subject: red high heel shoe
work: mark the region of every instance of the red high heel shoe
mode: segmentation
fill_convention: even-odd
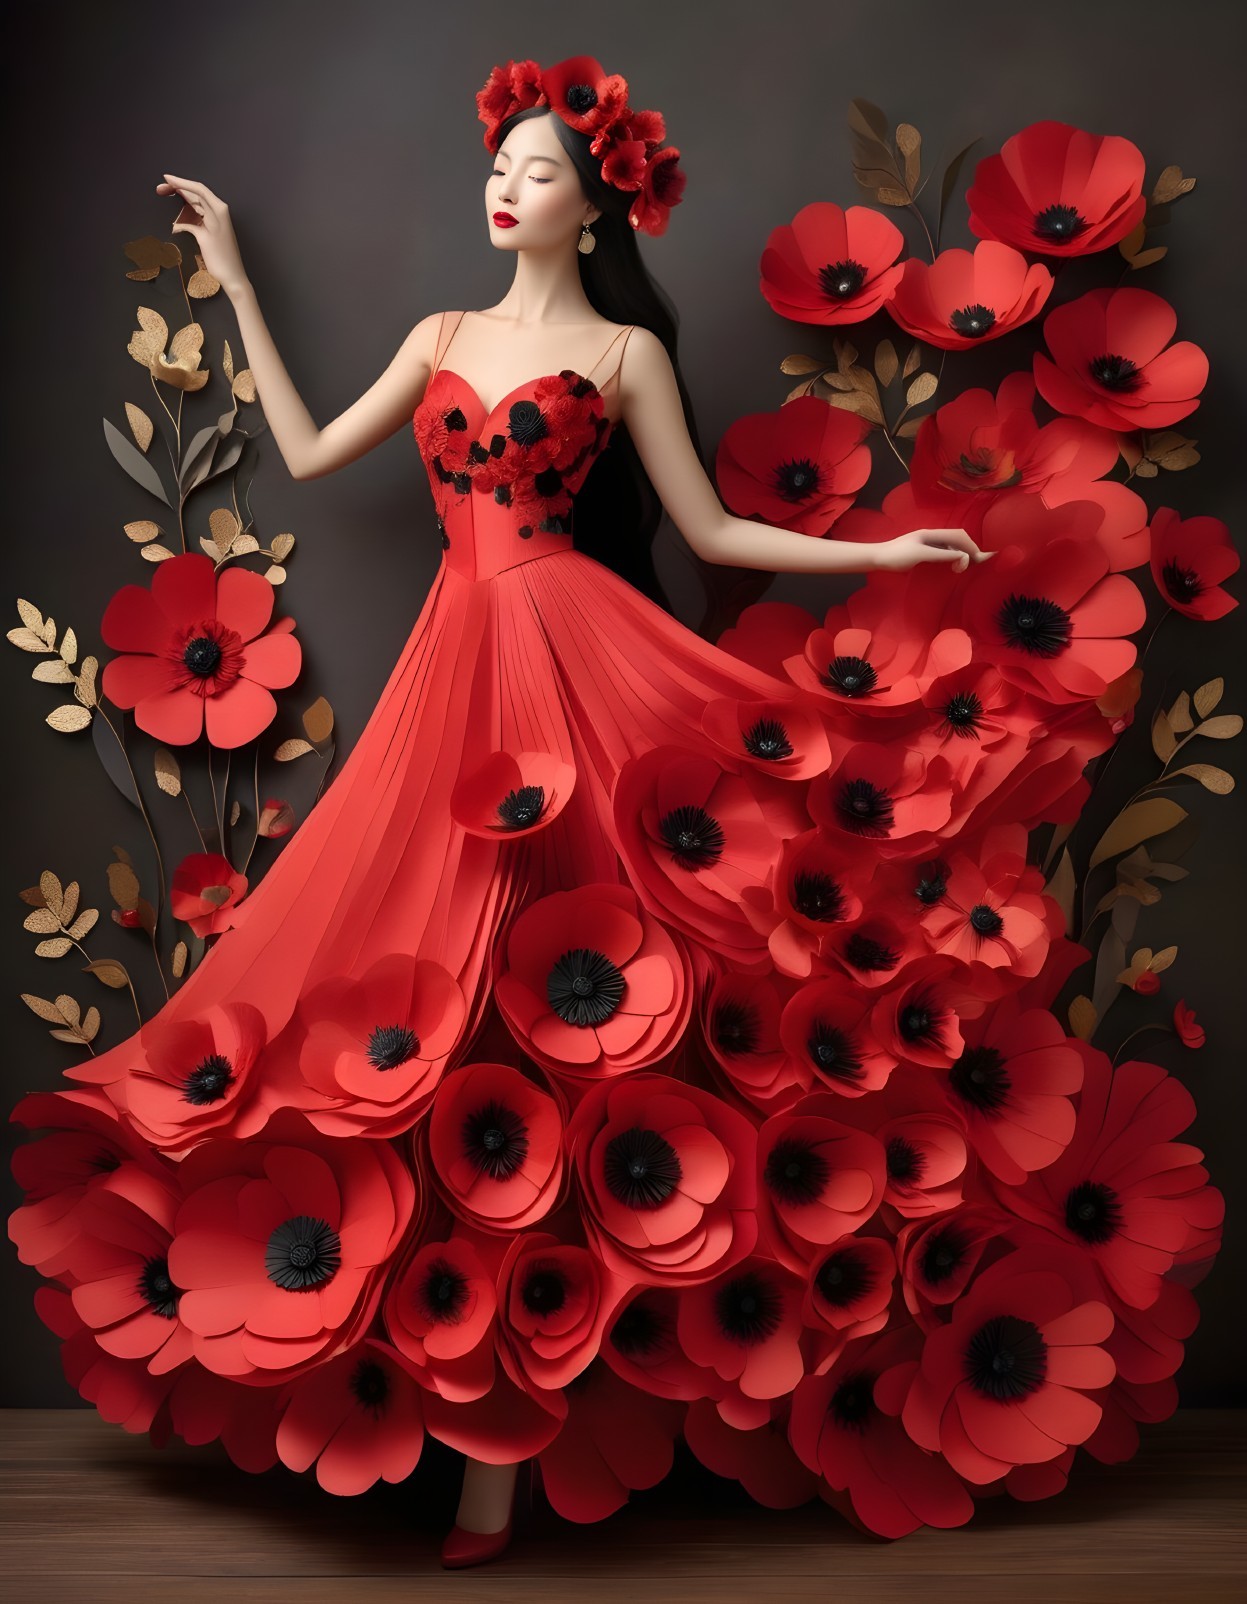
[[[441,1550],[441,1563],[444,1568],[464,1568],[484,1563],[501,1555],[509,1546],[513,1535],[517,1506],[522,1500],[525,1511],[531,1509],[537,1472],[536,1459],[531,1459],[517,1471],[511,1511],[503,1528],[496,1532],[482,1533],[469,1530],[455,1523],[444,1539]]]

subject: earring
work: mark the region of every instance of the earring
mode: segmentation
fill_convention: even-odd
[[[587,223],[582,223],[582,232],[578,244],[578,251],[583,254],[589,254],[595,249],[596,240]]]

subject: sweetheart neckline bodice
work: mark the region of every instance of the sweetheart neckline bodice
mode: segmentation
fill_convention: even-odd
[[[594,395],[601,399],[603,394],[595,382],[573,369],[568,368],[549,374],[536,375],[513,387],[490,409],[486,409],[483,399],[473,384],[461,373],[446,366],[440,366],[429,380],[424,394],[418,406],[422,406],[437,378],[444,375],[457,380],[471,395],[483,414],[482,433],[498,412],[521,392],[548,379],[556,379],[568,374],[589,387]],[[603,401],[603,417],[612,430],[616,422],[606,414]]]

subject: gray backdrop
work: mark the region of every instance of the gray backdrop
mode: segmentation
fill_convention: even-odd
[[[1163,234],[1170,255],[1135,280],[1177,304],[1180,334],[1209,351],[1213,373],[1197,414],[1179,427],[1200,440],[1201,466],[1142,487],[1149,501],[1242,524],[1244,320],[1237,302],[1243,246],[1239,79],[1242,33],[1228,1],[1058,0],[1031,8],[978,0],[828,5],[825,0],[699,4],[635,0],[623,8],[475,0],[472,6],[221,0],[210,9],[114,3],[47,6],[9,26],[9,349],[7,589],[77,630],[82,650],[102,656],[98,624],[106,600],[124,581],[150,583],[121,526],[152,511],[105,452],[101,416],[124,428],[124,400],[155,409],[147,382],[125,351],[139,305],[155,293],[126,279],[125,241],[167,231],[178,205],[153,193],[162,169],[202,179],[230,204],[250,274],[279,350],[315,419],[323,425],[375,380],[411,326],[433,309],[490,304],[508,287],[508,257],[490,249],[481,196],[488,163],[472,97],[495,61],[591,53],[630,81],[634,104],[662,109],[690,182],[664,239],[640,238],[645,258],[682,313],[681,357],[708,457],[734,417],[777,405],[788,386],[776,365],[791,350],[831,355],[831,333],[788,324],[770,311],[756,288],[767,233],[815,198],[856,204],[845,110],[859,94],[921,130],[931,160],[981,135],[967,168],[1028,122],[1050,117],[1132,138],[1147,155],[1148,186],[1169,162],[1199,179]],[[272,441],[262,440],[249,500],[262,533],[291,530],[299,542],[280,609],[296,616],[305,656],[303,678],[283,699],[294,715],[323,692],[337,711],[340,762],[359,733],[406,639],[440,556],[427,484],[407,428],[357,464],[320,482],[290,481]],[[1243,1256],[1241,1011],[1236,934],[1243,903],[1243,815],[1237,801],[1190,789],[1181,797],[1203,826],[1184,862],[1191,870],[1139,938],[1181,947],[1164,998],[1186,995],[1210,1034],[1199,1054],[1151,1032],[1136,1047],[1186,1080],[1201,1108],[1193,1133],[1229,1199],[1226,1249],[1200,1294],[1204,1313],[1179,1381],[1185,1404],[1242,1403],[1235,1313]],[[53,1041],[18,994],[69,992],[102,1008],[106,1043],[136,1027],[129,1000],[80,974],[78,959],[38,960],[16,894],[50,868],[109,916],[105,869],[115,842],[135,852],[149,889],[155,881],[138,816],[102,776],[86,735],[56,735],[42,722],[56,697],[27,678],[33,660],[9,647],[2,679],[16,815],[4,840],[10,903],[4,1102],[59,1083],[76,1050]],[[1242,610],[1211,628],[1169,619],[1149,656],[1144,708],[1223,672],[1226,712],[1245,705]],[[31,1302],[38,1279],[5,1242],[6,1405],[78,1404]],[[1032,350],[1031,331],[947,362],[952,389],[995,380]],[[1104,814],[1155,772],[1142,724],[1115,759]],[[658,566],[688,622],[697,599],[670,524],[659,533]],[[768,594],[825,607],[845,583],[781,576]],[[1101,1045],[1164,1013],[1162,999],[1124,998]],[[149,1016],[156,986],[138,945],[104,935],[92,951],[127,953]],[[267,780],[303,816],[316,780],[297,764]],[[185,809],[158,809],[171,863],[194,844],[173,831]],[[230,323],[225,301],[202,306],[212,354]],[[973,246],[958,193],[941,244]],[[1243,741],[1194,754],[1243,773]],[[868,501],[889,483],[883,451]],[[6,1166],[5,1215],[19,1200]]]

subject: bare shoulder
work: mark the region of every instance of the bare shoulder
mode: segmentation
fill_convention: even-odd
[[[661,339],[651,330],[641,325],[635,325],[627,336],[619,368],[621,388],[625,396],[637,394],[673,375],[673,367],[667,350]]]

